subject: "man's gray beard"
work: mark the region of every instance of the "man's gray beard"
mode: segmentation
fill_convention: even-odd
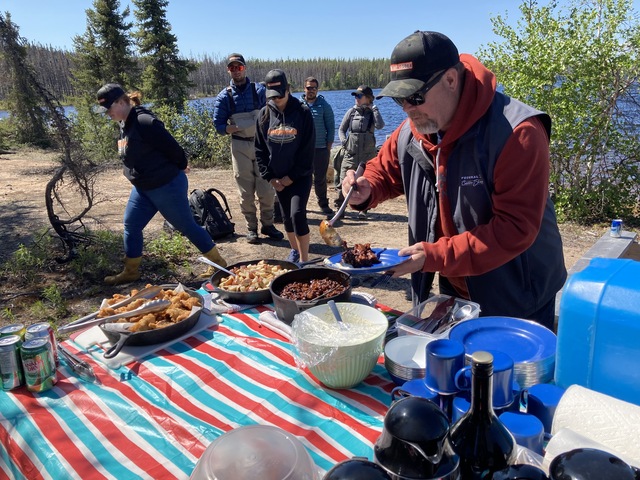
[[[425,124],[424,124],[419,125],[412,121],[415,127],[418,132],[424,135],[428,135],[438,133],[438,128],[434,121],[429,121]]]

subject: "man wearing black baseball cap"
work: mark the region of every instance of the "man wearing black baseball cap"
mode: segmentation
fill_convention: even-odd
[[[408,210],[409,246],[398,252],[408,260],[392,269],[395,277],[411,273],[413,304],[425,301],[429,295],[435,272],[439,272],[440,293],[471,300],[480,304],[482,315],[500,315],[534,320],[550,328],[554,328],[555,298],[566,278],[561,239],[552,203],[549,197],[549,139],[552,123],[548,115],[496,91],[496,76],[471,55],[460,54],[449,37],[437,32],[417,31],[401,41],[392,52],[390,64],[390,81],[377,98],[390,97],[403,108],[408,117],[384,144],[376,158],[369,161],[364,175],[355,182],[353,170],[348,173],[342,185],[344,193],[355,183],[358,187],[349,202],[357,210],[369,209],[390,198],[406,195]]]
[[[231,150],[233,171],[241,201],[240,208],[246,222],[248,244],[260,244],[258,233],[259,221],[261,225],[260,233],[274,240],[282,240],[285,236],[274,226],[275,208],[275,191],[269,183],[260,177],[256,161],[254,142],[256,120],[260,109],[266,105],[265,88],[262,84],[251,82],[246,73],[246,61],[241,53],[231,53],[227,60],[227,69],[231,79],[229,85],[221,90],[214,101],[214,112],[213,119],[216,130],[220,135],[231,135]],[[259,214],[256,205],[256,198],[260,207]]]

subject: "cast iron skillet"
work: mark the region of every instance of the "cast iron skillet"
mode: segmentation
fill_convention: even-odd
[[[250,305],[257,305],[269,303],[272,301],[271,291],[268,288],[251,292],[232,292],[218,288],[220,281],[230,275],[222,271],[218,271],[211,276],[210,281],[202,286],[206,291],[210,292],[217,293],[219,298],[233,304]],[[296,270],[300,267],[294,263],[281,260],[269,259],[265,259],[264,262],[271,265],[278,265],[289,270]],[[231,270],[236,267],[253,264],[257,264],[260,260],[252,260],[236,263],[225,268]]]
[[[100,325],[101,330],[113,345],[102,354],[106,358],[112,358],[116,356],[125,345],[138,346],[143,346],[156,344],[165,342],[178,337],[189,331],[198,322],[200,315],[201,309],[184,320],[173,325],[164,328],[138,332],[114,332],[103,328],[104,323]],[[198,298],[204,308],[204,299],[197,291],[188,288],[184,288],[187,293]],[[175,289],[177,284],[171,285],[162,285],[163,289],[168,290]]]
[[[314,306],[327,303],[330,300],[345,302],[350,302],[352,290],[351,283],[351,276],[347,273],[339,270],[326,267],[310,267],[285,273],[276,278],[271,282],[270,289],[273,300],[276,313],[278,318],[288,324],[292,322],[295,315],[305,310]],[[309,282],[313,279],[323,279],[327,278],[338,282],[347,288],[340,294],[309,301],[297,301],[284,298],[280,295],[285,287],[289,284],[295,282]]]

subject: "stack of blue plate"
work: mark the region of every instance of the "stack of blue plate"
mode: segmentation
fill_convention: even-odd
[[[452,328],[449,333],[449,338],[460,341],[465,345],[465,349],[468,359],[473,352],[480,350],[498,350],[509,354],[514,360],[514,375],[521,388],[527,388],[538,383],[548,383],[553,380],[555,365],[556,346],[557,338],[553,332],[537,323],[532,321],[509,317],[482,317],[460,323]]]

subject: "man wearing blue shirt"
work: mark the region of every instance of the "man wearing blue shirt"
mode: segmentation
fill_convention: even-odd
[[[214,124],[218,133],[231,135],[231,150],[233,171],[241,199],[241,212],[245,218],[248,230],[247,241],[252,244],[261,243],[258,234],[258,219],[255,199],[257,196],[260,207],[261,233],[275,240],[282,240],[285,236],[274,227],[274,206],[275,192],[272,186],[260,176],[256,160],[254,142],[257,116],[261,108],[266,105],[265,88],[263,84],[251,82],[246,75],[246,62],[240,53],[232,53],[228,58],[227,68],[231,78],[230,84],[217,95],[214,105]]]
[[[314,190],[317,198],[318,204],[324,214],[329,218],[333,217],[334,212],[329,206],[327,194],[327,181],[326,176],[329,164],[329,159],[335,133],[335,123],[334,114],[332,108],[322,95],[318,95],[318,90],[319,84],[317,79],[313,77],[308,77],[305,81],[305,92],[301,98],[311,111],[314,121],[316,138],[313,168],[313,174]]]

